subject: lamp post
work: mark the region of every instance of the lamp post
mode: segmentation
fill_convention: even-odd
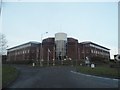
[[[49,47],[47,53],[48,53],[47,57],[48,61],[47,59],[47,64],[49,67],[49,53],[51,53],[51,50],[50,52]]]
[[[43,63],[43,54],[42,41],[43,35],[48,33],[49,32],[44,32],[46,33],[41,34],[41,39],[40,52],[40,66],[43,66],[42,61]]]

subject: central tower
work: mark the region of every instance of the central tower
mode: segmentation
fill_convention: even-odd
[[[65,58],[66,56],[66,50],[67,38],[67,34],[65,33],[60,32],[62,33],[56,33],[55,35],[55,39],[56,53],[56,58],[59,60],[61,60]]]

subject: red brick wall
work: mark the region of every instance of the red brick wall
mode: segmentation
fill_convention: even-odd
[[[55,47],[54,38],[46,38],[48,39],[44,39],[43,42],[43,58],[46,62],[48,59],[48,55],[49,55],[49,60],[52,61],[53,59],[54,47]],[[49,54],[48,53],[48,48],[50,50]]]
[[[72,38],[68,38],[67,47],[67,56],[74,60],[78,59],[78,41],[77,40]]]

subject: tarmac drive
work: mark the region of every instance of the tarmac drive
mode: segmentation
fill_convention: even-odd
[[[81,74],[73,73],[75,72],[75,68],[68,66],[62,66],[46,67],[41,68],[39,67],[35,67],[23,65],[14,65],[14,67],[16,67],[19,71],[20,69],[20,74],[16,80],[16,81],[10,84],[8,88],[118,88],[118,80],[109,79],[101,78],[94,77]]]

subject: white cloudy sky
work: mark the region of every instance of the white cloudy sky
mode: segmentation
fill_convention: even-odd
[[[41,42],[41,34],[47,31],[49,33],[45,35],[44,34],[44,38],[49,37],[53,37],[55,33],[59,32],[63,32],[67,33],[68,36],[71,37],[75,38],[79,40],[79,42],[86,41],[91,41],[111,49],[110,51],[111,55],[111,59],[112,58],[114,57],[112,56],[118,52],[118,3],[116,2],[46,2],[22,2],[22,0],[14,0],[17,2],[8,2],[8,0],[4,1],[2,4],[2,14],[0,20],[1,18],[1,25],[2,27],[0,32],[4,33],[5,34],[8,41],[8,44],[9,48],[17,45],[31,41],[36,41]]]

